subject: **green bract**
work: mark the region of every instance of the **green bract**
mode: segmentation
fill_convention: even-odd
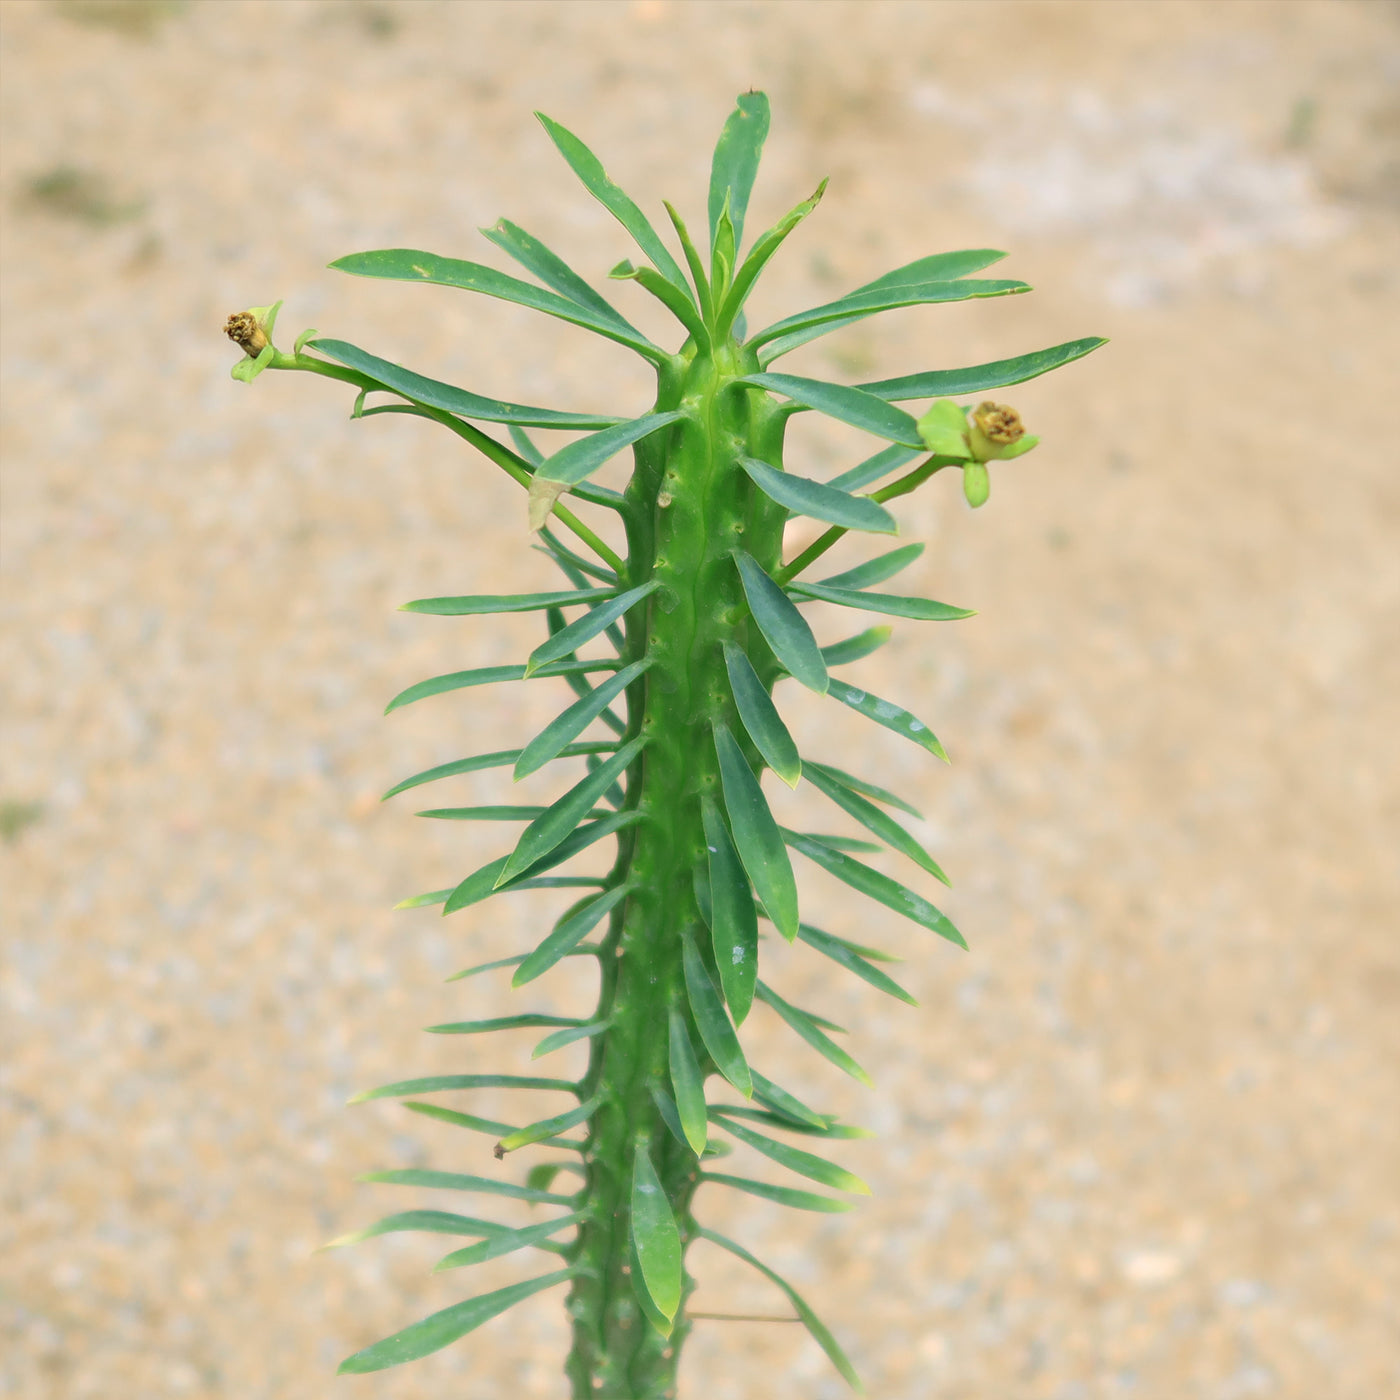
[[[494,767],[562,773],[548,805],[435,806],[420,814],[438,820],[503,823],[494,860],[402,905],[452,913],[517,890],[573,890],[530,946],[456,975],[513,969],[505,1015],[433,1025],[434,1034],[465,1036],[546,1028],[533,1053],[582,1066],[578,1078],[478,1072],[477,1040],[458,1041],[471,1072],[410,1079],[359,1095],[363,1099],[454,1094],[464,1107],[409,1100],[409,1110],[497,1139],[494,1151],[464,1153],[465,1171],[415,1169],[372,1174],[376,1181],[505,1198],[548,1213],[526,1224],[499,1224],[436,1210],[401,1211],[337,1244],[403,1230],[479,1237],[441,1261],[447,1271],[535,1249],[559,1265],[457,1303],[353,1354],[340,1369],[363,1373],[424,1356],[554,1284],[567,1284],[572,1344],[565,1366],[575,1400],[672,1400],[690,1318],[690,1246],[703,1239],[750,1264],[776,1285],[843,1377],[859,1389],[853,1365],[802,1296],[745,1248],[702,1224],[710,1191],[731,1188],[796,1210],[841,1213],[866,1186],[852,1171],[780,1135],[842,1142],[865,1134],[806,1104],[750,1066],[740,1034],[749,1017],[780,1020],[836,1072],[870,1082],[864,1067],[827,1033],[841,1030],[760,977],[761,918],[797,948],[906,1003],[911,995],[875,965],[889,955],[807,924],[790,850],[914,926],[897,925],[928,950],[966,945],[952,921],[920,891],[851,853],[873,853],[921,888],[946,878],[931,854],[885,807],[918,814],[905,800],[834,765],[841,752],[800,753],[772,692],[791,676],[835,716],[844,708],[944,759],[942,744],[915,711],[829,672],[862,659],[890,636],[889,624],[818,642],[852,610],[927,624],[969,617],[965,608],[876,588],[916,561],[923,546],[905,543],[825,579],[800,576],[847,532],[898,533],[892,503],[948,467],[960,467],[970,503],[986,500],[987,465],[1033,447],[1013,409],[984,401],[968,411],[947,397],[910,413],[895,402],[980,393],[1040,376],[1103,343],[1091,337],[1016,358],[850,386],[772,370],[784,353],[883,310],[1024,293],[1023,282],[972,278],[1004,255],[986,249],[925,256],[831,301],[747,333],[744,306],[762,268],[817,205],[825,185],[744,248],[745,217],[771,115],[766,97],[742,95],[715,148],[703,246],[667,204],[676,252],[576,135],[544,116],[545,131],[587,190],[618,220],[645,260],[613,267],[621,296],[653,295],[679,326],[667,345],[651,341],[584,277],[526,231],[504,219],[484,232],[532,281],[456,258],[403,248],[353,254],[331,265],[348,273],[480,293],[540,311],[642,357],[657,371],[655,402],[548,410],[474,394],[308,330],[287,354],[271,345],[276,305],[230,317],[228,334],[247,350],[235,378],[288,368],[343,381],[357,391],[353,417],[402,412],[438,422],[522,486],[528,510],[507,525],[554,560],[565,587],[416,600],[408,610],[444,617],[537,612],[541,640],[519,663],[455,670],[403,688],[388,709],[428,699],[461,715],[477,686],[563,683],[560,713],[519,748],[445,762],[402,781],[389,794]],[[816,413],[872,435],[871,455],[826,482],[787,467],[784,430],[796,413]],[[569,958],[597,960],[598,1001],[565,1018],[532,1010],[531,984]],[[767,768],[785,785],[815,789],[814,811],[856,824],[863,837],[791,831],[775,820],[763,779]],[[542,1094],[541,1108],[519,1127],[470,1113],[474,1093],[495,1087]],[[795,557],[784,558],[784,528],[795,514],[828,527]],[[623,451],[634,463],[625,491],[596,485],[594,474]],[[709,1171],[711,1160],[737,1150],[750,1169],[779,1179]],[[552,449],[529,436],[537,430],[577,434]],[[513,1042],[516,1068],[529,1065],[529,1041]],[[538,1159],[519,1178],[515,1153]]]

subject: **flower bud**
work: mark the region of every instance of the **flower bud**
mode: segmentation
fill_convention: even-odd
[[[962,482],[964,495],[970,507],[976,509],[986,503],[990,493],[990,478],[986,464],[981,461],[970,461],[962,468]]]
[[[987,400],[978,405],[972,412],[967,436],[970,450],[977,461],[1004,460],[1021,455],[1037,444],[1038,438],[1028,437],[1019,414],[1014,408]]]

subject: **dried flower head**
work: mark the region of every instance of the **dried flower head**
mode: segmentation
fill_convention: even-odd
[[[225,326],[225,332],[230,339],[240,346],[249,357],[256,357],[268,343],[268,337],[252,312],[244,311],[229,316]]]
[[[1026,431],[1019,414],[1014,408],[987,400],[978,405],[971,415],[974,426],[992,443],[999,447],[1012,444],[1020,440]]]

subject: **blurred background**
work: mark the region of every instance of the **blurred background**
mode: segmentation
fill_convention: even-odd
[[[710,150],[737,91],[763,87],[775,119],[748,226],[756,233],[830,175],[826,201],[771,264],[751,324],[819,302],[932,250],[1001,246],[1034,296],[896,312],[804,347],[784,368],[851,381],[996,359],[1099,333],[1112,343],[1081,363],[998,396],[1019,408],[1043,446],[994,473],[991,504],[973,515],[945,476],[901,505],[903,534],[930,542],[905,589],[979,610],[960,624],[905,624],[861,674],[934,725],[954,759],[949,769],[832,705],[778,692],[804,747],[915,797],[971,953],[883,919],[809,866],[802,874],[809,918],[899,952],[918,1010],[886,1000],[806,951],[772,950],[776,985],[844,1024],[876,1090],[844,1082],[763,1010],[745,1032],[769,1076],[879,1132],[841,1155],[875,1190],[853,1215],[828,1219],[715,1197],[701,1211],[791,1278],[835,1329],[879,1399],[1375,1400],[1400,1388],[1400,869],[1395,697],[1400,694],[1400,486],[1392,415],[1400,350],[1400,7],[1388,0],[847,3],[9,0],[3,5],[3,692],[0,815],[6,954],[0,982],[0,1394],[28,1399],[562,1397],[563,1295],[546,1294],[412,1368],[333,1381],[339,1358],[435,1308],[523,1276],[520,1259],[435,1278],[433,1241],[404,1235],[325,1255],[316,1246],[417,1199],[354,1177],[385,1166],[481,1167],[491,1144],[350,1093],[394,1079],[464,1068],[521,1069],[534,1037],[464,1045],[419,1031],[442,1020],[588,1005],[588,979],[560,969],[526,1007],[490,976],[444,985],[457,967],[517,950],[552,920],[558,898],[519,894],[451,917],[390,909],[498,854],[492,831],[413,819],[428,804],[544,799],[570,777],[478,774],[379,804],[391,783],[432,763],[522,742],[560,703],[548,684],[441,698],[382,719],[385,701],[425,675],[522,658],[539,619],[435,620],[396,612],[410,597],[557,586],[527,538],[519,489],[436,426],[393,416],[352,423],[342,386],[283,374],[235,384],[225,316],[284,297],[278,342],[314,326],[431,375],[514,400],[634,415],[650,403],[644,365],[579,330],[453,290],[356,281],[324,269],[340,254],[396,244],[505,265],[475,230],[509,215],[595,280],[633,249],[569,173],[530,114],[539,106],[578,132],[654,218],[665,196],[701,224]],[[845,1388],[798,1326],[698,1323],[683,1378],[689,1400],[835,1399]],[[698,1308],[780,1314],[786,1307],[761,1277],[697,1248]],[[791,467],[831,476],[870,448],[809,414],[793,429]],[[611,292],[627,314],[668,335],[630,283]],[[510,1118],[529,1110],[485,1093],[475,1111]]]

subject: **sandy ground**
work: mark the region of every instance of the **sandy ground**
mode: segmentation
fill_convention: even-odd
[[[348,251],[405,244],[501,264],[475,228],[510,215],[598,279],[629,245],[571,178],[529,114],[540,106],[584,135],[650,212],[668,195],[698,219],[711,142],[738,90],[768,89],[776,120],[750,226],[760,228],[830,174],[829,197],[774,267],[754,316],[784,315],[934,249],[1002,245],[1036,296],[898,313],[804,348],[791,370],[854,379],[971,363],[1099,332],[1113,344],[1082,364],[1007,394],[1045,440],[973,516],[943,480],[901,511],[905,536],[930,540],[910,587],[980,610],[960,625],[907,625],[862,674],[930,719],[953,753],[947,770],[829,705],[783,699],[806,747],[917,795],[971,954],[884,921],[808,872],[807,899],[829,927],[896,947],[920,1009],[901,1008],[807,956],[774,956],[777,985],[843,1022],[877,1089],[840,1081],[773,1019],[751,1022],[757,1064],[881,1133],[843,1155],[875,1188],[856,1214],[828,1220],[715,1198],[704,1209],[796,1282],[839,1332],[878,1400],[1377,1400],[1400,1392],[1400,871],[1395,696],[1400,693],[1400,482],[1392,417],[1400,349],[1400,12],[1393,3],[358,3],[240,0],[111,8],[5,0],[3,42],[3,812],[6,957],[0,989],[0,1394],[34,1400],[176,1397],[554,1400],[565,1333],[554,1293],[411,1369],[334,1382],[339,1357],[415,1317],[529,1268],[504,1259],[482,1280],[430,1276],[433,1245],[408,1236],[323,1255],[314,1246],[412,1200],[355,1174],[420,1161],[472,1171],[490,1147],[382,1104],[345,1108],[353,1091],[411,1074],[524,1064],[530,1039],[466,1049],[418,1028],[517,1006],[502,983],[442,978],[537,935],[557,901],[529,894],[453,917],[390,912],[395,899],[450,882],[495,852],[489,833],[414,821],[412,799],[378,805],[389,783],[430,763],[521,741],[560,698],[543,683],[506,705],[478,692],[380,718],[387,697],[427,674],[521,657],[531,625],[413,618],[395,607],[421,595],[550,586],[514,486],[429,425],[387,417],[351,424],[339,387],[284,375],[233,384],[225,315],[283,297],[282,339],[314,325],[429,373],[518,400],[639,413],[648,381],[624,352],[502,304],[340,277],[323,264]],[[799,1327],[703,1323],[687,1354],[690,1400],[831,1399],[844,1389]],[[697,1250],[702,1307],[782,1311],[763,1280]],[[804,422],[792,464],[822,475],[857,459],[857,438]],[[490,773],[439,788],[433,802],[504,800]],[[558,975],[531,1004],[577,1009],[587,987]],[[658,329],[634,287],[619,302]]]

